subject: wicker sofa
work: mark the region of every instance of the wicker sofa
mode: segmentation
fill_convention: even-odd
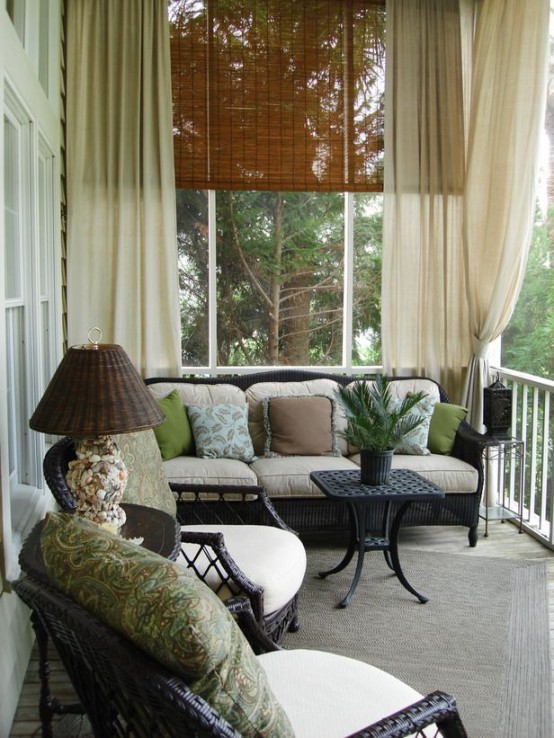
[[[183,406],[189,410],[219,405],[236,406],[247,416],[248,434],[252,442],[253,455],[231,458],[217,454],[195,453],[194,449],[163,461],[164,471],[173,490],[184,497],[188,490],[217,485],[227,488],[263,487],[280,515],[289,526],[301,533],[344,529],[349,524],[345,508],[324,497],[310,480],[310,473],[317,470],[355,468],[360,464],[357,450],[348,447],[337,432],[346,422],[336,401],[336,389],[357,380],[355,376],[298,370],[278,369],[247,374],[212,377],[150,378],[145,381],[156,400],[161,401],[176,392]],[[452,525],[468,527],[469,546],[476,546],[480,501],[483,484],[482,448],[485,438],[463,421],[457,427],[450,453],[402,453],[394,455],[393,468],[408,468],[420,473],[445,491],[445,499],[436,502],[411,505],[402,525]],[[286,452],[278,454],[271,451],[268,406],[275,398],[327,398],[331,401],[333,445],[332,452],[310,453],[309,445],[295,453],[294,440]],[[399,399],[409,392],[424,391],[436,405],[451,404],[442,387],[432,380],[419,377],[394,378],[390,387]],[[308,409],[306,415],[294,422],[299,428],[308,422],[310,440],[320,428],[320,415],[311,420]],[[381,524],[381,510],[375,505],[375,528]]]

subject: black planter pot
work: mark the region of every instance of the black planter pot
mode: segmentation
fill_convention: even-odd
[[[372,486],[376,486],[388,484],[392,464],[393,450],[379,451],[374,451],[366,449],[361,449],[360,455],[361,483]]]

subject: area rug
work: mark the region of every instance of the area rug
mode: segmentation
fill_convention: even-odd
[[[419,591],[430,597],[429,603],[422,604],[402,587],[379,553],[367,553],[360,582],[349,607],[342,609],[336,607],[352,581],[354,561],[346,570],[321,580],[316,572],[330,568],[342,559],[343,548],[307,543],[308,568],[299,599],[300,630],[285,637],[286,648],[315,648],[345,655],[371,663],[393,674],[423,694],[439,689],[454,695],[470,738],[552,738],[551,699],[551,678],[546,563],[451,554],[431,553],[402,547],[401,562],[408,581]]]

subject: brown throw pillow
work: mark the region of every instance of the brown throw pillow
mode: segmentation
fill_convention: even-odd
[[[267,398],[264,402],[264,422],[266,435],[265,456],[320,455],[340,455],[334,432],[333,416],[334,412],[334,402],[330,397],[310,395],[312,396],[290,396]]]

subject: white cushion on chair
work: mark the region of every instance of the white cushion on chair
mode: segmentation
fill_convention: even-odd
[[[303,544],[295,534],[272,526],[254,525],[199,525],[181,526],[181,531],[208,532],[219,532],[223,534],[226,548],[240,570],[251,580],[264,589],[264,615],[269,614],[279,609],[292,599],[299,590],[303,580],[306,568],[306,553]],[[212,567],[205,580],[211,588],[217,589],[221,581]],[[188,557],[192,558],[197,548],[197,544],[185,543],[181,545]],[[182,556],[177,562],[184,565],[186,560]],[[200,570],[204,564],[199,560],[196,565]],[[219,593],[224,599],[228,595]]]
[[[368,664],[335,654],[312,650],[297,649],[270,652],[257,657],[265,670],[271,689],[290,719],[296,738],[339,738],[355,732],[421,699],[422,695],[392,675]],[[435,731],[429,728],[429,735],[434,735]]]

